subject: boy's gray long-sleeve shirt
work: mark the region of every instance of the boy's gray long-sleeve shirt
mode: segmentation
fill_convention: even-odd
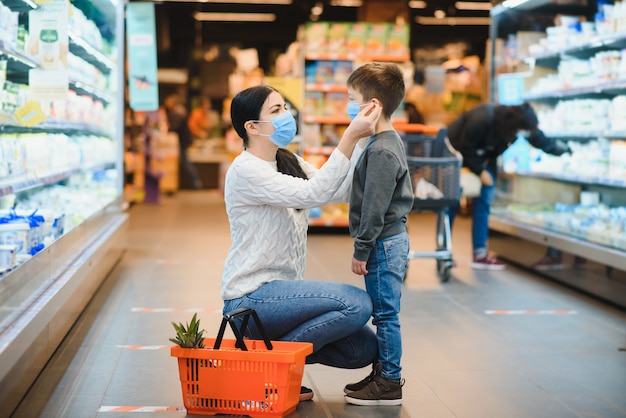
[[[354,249],[354,258],[360,261],[367,261],[376,241],[406,231],[407,214],[411,211],[414,201],[413,190],[403,142],[397,132],[391,130],[381,132],[370,137],[355,168],[350,201],[349,220],[350,235],[355,238]]]

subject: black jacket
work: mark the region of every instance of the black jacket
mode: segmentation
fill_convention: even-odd
[[[517,136],[517,132],[512,133],[510,138],[501,138],[496,134],[494,126],[494,109],[499,105],[488,103],[473,108],[465,112],[448,126],[448,137],[452,146],[463,155],[463,165],[478,175],[485,167],[489,167],[495,174],[496,170],[497,157],[503,153],[515,140]],[[540,129],[533,130],[528,140],[533,146],[551,154],[560,155],[569,151],[568,146],[561,141],[547,137]]]

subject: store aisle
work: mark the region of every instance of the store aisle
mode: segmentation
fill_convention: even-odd
[[[342,387],[365,376],[370,370],[339,370],[321,366],[306,366],[304,383],[315,390],[315,401],[302,403],[290,417],[435,418],[513,418],[626,417],[626,353],[618,349],[626,345],[626,324],[624,312],[513,267],[503,272],[473,272],[469,267],[468,220],[459,219],[454,232],[454,254],[458,264],[449,283],[441,284],[436,276],[434,260],[411,260],[402,303],[404,397],[402,407],[361,407],[344,404]],[[130,210],[131,222],[127,253],[106,281],[13,416],[17,418],[61,418],[184,417],[176,359],[169,356],[169,338],[174,335],[170,322],[188,322],[195,311],[210,335],[216,334],[221,318],[220,277],[229,242],[228,224],[219,192],[180,192],[156,205],[137,205]],[[351,239],[345,234],[312,234],[309,239],[307,278],[344,281],[362,286],[362,279],[350,273]],[[434,250],[434,219],[430,214],[411,215],[410,232],[413,250]]]

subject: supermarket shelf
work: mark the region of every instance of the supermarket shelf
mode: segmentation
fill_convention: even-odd
[[[110,73],[110,71],[116,67],[114,62],[100,51],[93,47],[72,31],[68,31],[69,38],[70,42],[69,46],[70,52],[82,58],[86,61],[95,66],[101,71],[106,74]]]
[[[599,83],[595,85],[587,87],[578,87],[552,91],[539,94],[528,94],[523,96],[524,99],[530,101],[553,100],[572,98],[583,98],[609,95],[626,94],[626,80],[616,80],[614,81]]]
[[[565,251],[605,265],[614,267],[622,270],[626,270],[626,252],[566,235],[546,230],[542,228],[526,224],[508,219],[501,216],[491,215],[489,223],[490,229],[527,240],[533,242]]]
[[[592,177],[574,174],[554,173],[543,173],[528,171],[518,171],[513,174],[529,177],[548,179],[577,184],[598,185],[623,188],[626,187],[626,179],[622,178]]]
[[[586,42],[557,51],[550,52],[525,58],[524,61],[532,65],[534,63],[540,63],[540,65],[556,68],[560,59],[564,56],[575,56],[579,58],[587,58],[599,51],[609,48],[622,49],[626,47],[626,33],[618,33],[603,36],[599,36],[588,39]]]
[[[33,10],[38,8],[37,4],[32,0],[3,0],[3,4],[8,7],[13,11],[21,12],[25,12]]]
[[[557,132],[551,132],[543,129],[544,134],[549,137],[564,139],[595,139],[599,137],[611,138],[616,139],[626,139],[626,131],[594,131],[572,132],[561,131]]]
[[[32,174],[14,177],[4,178],[0,182],[0,196],[4,196],[24,191],[30,189],[47,185],[53,184],[66,179],[77,174],[114,168],[115,163],[101,163],[90,166],[82,166],[56,172],[52,172],[39,176]]]
[[[410,61],[410,55],[399,55],[385,54],[377,55],[361,54],[339,53],[316,53],[308,52],[305,56],[305,60],[333,60],[356,61],[374,61],[401,62]]]
[[[310,227],[330,227],[345,228],[349,227],[348,219],[333,219],[313,218],[309,218],[309,223],[308,221]]]
[[[14,51],[4,45],[4,42],[0,42],[0,56],[5,56],[9,58],[7,70],[8,74],[17,73],[22,73],[31,69],[38,67],[38,63],[28,57],[17,51]]]
[[[105,92],[99,89],[88,84],[84,83],[80,81],[70,81],[69,85],[70,89],[74,90],[79,95],[84,95],[92,97],[94,99],[101,101],[105,105],[112,102],[113,98]]]
[[[502,13],[512,10],[524,10],[524,11],[549,9],[552,7],[558,6],[558,10],[565,13],[566,12],[571,14],[584,10],[584,5],[577,4],[577,0],[508,0],[492,8],[491,13],[490,11],[491,16],[496,16]]]
[[[348,116],[325,116],[309,115],[305,115],[302,120],[306,123],[332,124],[339,125],[346,125],[350,124],[351,120]],[[401,125],[408,128],[407,118],[393,118],[392,122],[395,128],[399,130],[395,125]],[[416,126],[419,124],[411,124]],[[426,126],[424,125],[420,125],[421,127]]]
[[[311,83],[307,83],[305,86],[305,90],[308,91],[332,92],[347,92],[348,90],[346,85],[340,84],[333,84]]]
[[[93,135],[103,137],[111,138],[112,134],[96,126],[88,124],[52,121],[42,123],[32,127],[21,126],[4,120],[0,114],[0,133],[58,133],[70,135]]]

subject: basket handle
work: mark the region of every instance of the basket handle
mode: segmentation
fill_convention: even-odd
[[[235,347],[239,348],[243,351],[248,351],[247,347],[244,341],[243,332],[247,327],[250,316],[252,316],[268,350],[272,350],[272,345],[263,326],[262,325],[257,313],[252,308],[239,308],[239,309],[225,313],[223,317],[213,349],[216,350],[220,348],[221,344],[227,324],[230,324],[232,330],[236,338]],[[240,327],[238,329],[235,319],[239,317],[243,317],[243,319]]]

